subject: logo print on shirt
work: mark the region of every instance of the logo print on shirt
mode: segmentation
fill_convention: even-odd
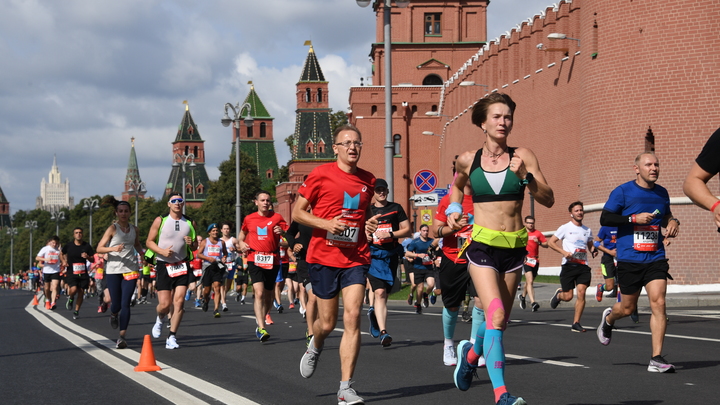
[[[346,192],[344,192],[344,195],[343,208],[348,209],[359,209],[360,195],[358,194],[352,197]]]
[[[362,192],[366,192],[367,190],[367,186],[363,186],[361,190]]]
[[[179,221],[176,220],[175,223],[175,231],[180,231]]]
[[[257,227],[257,234],[260,236],[266,236],[268,235],[267,228],[268,227]]]

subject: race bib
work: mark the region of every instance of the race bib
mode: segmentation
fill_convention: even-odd
[[[295,262],[291,262],[289,265],[288,273],[296,273],[297,271],[297,263]]]
[[[155,279],[156,277],[156,272],[155,270],[151,270],[150,273],[150,277],[151,279]]]
[[[187,274],[187,263],[183,262],[179,263],[170,263],[166,264],[166,270],[169,277],[178,277]]]
[[[342,248],[353,248],[357,246],[359,233],[360,232],[359,223],[354,221],[342,220],[341,218],[340,222],[348,226],[342,234],[337,235],[327,231],[326,242],[327,245]]]
[[[132,272],[124,273],[123,274],[123,279],[129,281],[134,280],[139,278],[139,272],[137,271],[130,271]]]
[[[633,234],[633,247],[635,251],[653,252],[658,250],[659,233],[660,227],[657,225],[648,225],[644,226],[635,226]]]
[[[193,269],[193,275],[196,277],[201,277],[202,275],[202,269]]]
[[[471,238],[472,230],[472,228],[468,228],[467,230],[458,232],[456,235],[457,245],[458,248],[460,248],[464,245],[465,245],[466,241]]]
[[[104,270],[102,267],[97,269],[96,268],[95,277],[98,280],[102,280],[104,277]]]
[[[587,263],[587,249],[583,248],[576,248],[574,254],[573,252],[572,257],[569,261],[573,263],[583,264],[586,265]]]
[[[221,255],[221,247],[218,245],[209,245],[208,248],[208,256],[215,257],[220,257]]]
[[[73,274],[81,274],[85,272],[86,272],[86,264],[84,263],[73,263],[72,266]]]
[[[59,260],[59,254],[55,252],[51,252],[46,255],[46,263],[49,264],[57,264]]]
[[[380,239],[377,235],[382,232],[387,233],[392,232],[392,224],[388,223],[384,224],[379,224],[377,229],[375,233],[373,235],[373,243],[376,244],[381,244],[390,242],[394,239],[389,237]]]
[[[432,260],[430,256],[426,254],[422,259],[422,264],[427,266],[432,265]]]
[[[537,263],[537,258],[527,257],[526,258],[525,264],[529,266],[530,267],[536,267]]]
[[[255,255],[255,265],[261,268],[266,269],[272,269],[274,262],[274,258],[273,254],[256,252]]]

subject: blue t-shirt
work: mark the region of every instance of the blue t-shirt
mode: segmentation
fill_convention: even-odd
[[[433,240],[434,239],[429,239],[423,242],[421,238],[417,238],[412,241],[407,247],[407,251],[413,252],[419,254],[427,254],[429,248]],[[432,269],[432,262],[428,259],[415,258],[413,261],[413,267],[417,269],[426,270]]]
[[[665,253],[662,234],[660,225],[663,218],[671,213],[669,195],[665,188],[656,184],[651,190],[640,187],[634,180],[619,186],[612,191],[608,200],[605,204],[604,209],[612,213],[628,216],[647,212],[656,214],[650,224],[642,225],[629,223],[618,227],[617,240],[617,258],[620,262],[643,263],[649,263],[665,259]]]
[[[597,236],[602,240],[603,246],[607,249],[612,250],[616,248],[617,235],[618,227],[602,226],[599,231]]]

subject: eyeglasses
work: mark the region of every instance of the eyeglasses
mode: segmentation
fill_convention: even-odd
[[[353,145],[358,148],[362,147],[363,146],[363,142],[357,141],[346,141],[339,143],[335,143],[335,145],[340,146],[342,146],[346,148],[350,148]]]
[[[180,204],[184,203],[184,200],[179,198],[178,198],[168,201],[172,204]]]

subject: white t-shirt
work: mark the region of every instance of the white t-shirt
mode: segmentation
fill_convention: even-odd
[[[36,256],[45,258],[44,265],[42,270],[43,274],[54,274],[59,273],[60,269],[60,250],[55,249],[48,245],[45,245]]]
[[[563,265],[569,262],[587,265],[588,244],[593,238],[591,229],[584,225],[578,226],[571,221],[559,227],[555,234],[558,239],[562,240],[562,246],[564,250],[573,254],[573,258],[569,260],[564,257],[562,259],[562,263]]]

